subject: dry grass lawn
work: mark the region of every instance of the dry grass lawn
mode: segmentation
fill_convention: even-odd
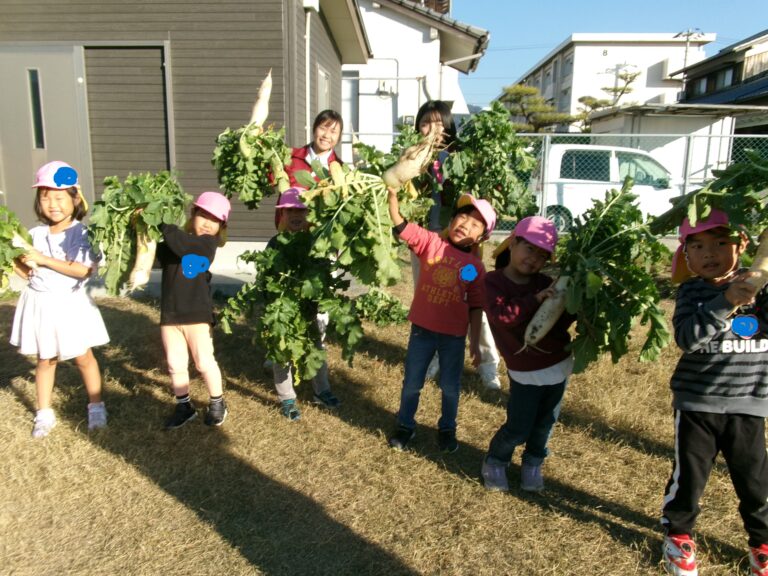
[[[280,416],[270,374],[262,370],[263,352],[253,347],[244,328],[230,337],[216,332],[217,356],[226,377],[226,393],[231,415],[221,429],[208,429],[200,418],[181,429],[167,433],[161,426],[173,405],[160,342],[156,302],[106,298],[98,301],[113,341],[98,351],[111,423],[105,431],[89,434],[86,427],[85,394],[73,364],[61,364],[54,396],[60,424],[46,440],[30,438],[35,399],[34,363],[6,344],[0,345],[0,440],[4,446],[0,504],[0,571],[5,574],[150,575],[222,574],[433,575],[661,575],[659,508],[672,457],[672,425],[668,379],[678,354],[672,346],[656,364],[640,364],[631,356],[614,366],[606,359],[571,381],[545,468],[546,491],[533,496],[516,489],[519,477],[519,452],[510,468],[511,494],[487,493],[479,480],[480,463],[490,438],[504,420],[507,381],[501,393],[487,393],[469,368],[465,373],[459,420],[460,450],[445,457],[435,447],[440,394],[432,381],[424,388],[413,452],[390,451],[386,442],[398,404],[408,325],[379,329],[367,325],[367,340],[350,368],[331,345],[330,366],[334,390],[345,403],[337,414],[309,406],[310,388],[298,389],[303,418],[293,424]],[[697,534],[703,576],[747,574],[746,541],[725,467],[720,461],[705,493]],[[7,344],[15,301],[0,301],[0,339]],[[195,379],[192,398],[201,406],[206,402],[204,385]],[[406,281],[393,290],[407,303],[412,289]]]

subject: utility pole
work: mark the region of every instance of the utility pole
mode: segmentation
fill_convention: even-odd
[[[690,28],[676,34],[673,38],[678,38],[685,37],[685,47],[682,86],[682,92],[685,93],[687,72],[686,74],[685,70],[687,67],[688,54],[691,38],[700,38],[705,34],[698,28]]]

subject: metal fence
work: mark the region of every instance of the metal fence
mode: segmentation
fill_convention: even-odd
[[[530,142],[529,150],[538,158],[534,171],[518,173],[524,186],[534,194],[541,213],[554,219],[560,228],[566,230],[573,218],[591,206],[592,199],[603,197],[606,190],[620,186],[626,176],[632,177],[640,208],[646,213],[659,214],[669,208],[669,199],[700,187],[714,176],[713,171],[724,168],[731,163],[745,158],[745,151],[750,149],[768,158],[768,135],[639,134],[519,134]],[[501,217],[499,230],[512,229],[513,221]]]

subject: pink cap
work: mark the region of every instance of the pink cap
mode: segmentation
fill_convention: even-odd
[[[305,192],[303,188],[292,187],[281,193],[276,208],[284,208],[307,209],[307,207],[301,200],[301,193]]]
[[[207,191],[200,194],[193,204],[225,223],[227,222],[231,209],[231,205],[229,200],[219,192]]]
[[[34,188],[43,187],[52,189],[63,190],[78,185],[78,175],[75,169],[68,164],[62,161],[52,161],[40,167],[37,171],[34,184],[30,187]]]
[[[558,239],[556,227],[552,221],[542,216],[530,216],[519,220],[510,236],[523,238],[531,244],[551,253],[554,252]]]
[[[486,226],[486,230],[481,239],[483,240],[488,238],[495,228],[496,222],[496,215],[495,211],[490,203],[483,199],[477,199],[470,194],[464,194],[459,197],[456,203],[457,209],[471,204],[480,214]]]
[[[672,263],[672,282],[676,283],[680,283],[694,275],[688,267],[684,252],[684,245],[689,235],[695,234],[720,227],[729,227],[729,220],[726,213],[718,209],[712,209],[708,217],[703,220],[699,220],[695,226],[691,226],[689,219],[686,217],[680,227],[679,232],[680,232],[679,239],[680,245],[673,256]]]

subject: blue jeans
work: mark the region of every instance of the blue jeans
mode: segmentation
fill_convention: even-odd
[[[558,419],[567,381],[552,385],[526,385],[510,380],[510,394],[507,406],[507,420],[492,438],[488,453],[489,460],[501,464],[508,464],[512,457],[514,450],[518,445],[525,444],[525,450],[522,457],[523,463],[536,466],[541,464],[548,454],[547,444],[553,428]]]
[[[438,424],[439,430],[455,430],[460,391],[460,380],[464,363],[465,337],[437,333],[412,324],[405,364],[405,373],[397,421],[399,425],[412,429],[416,427],[415,417],[428,366],[437,351],[439,362],[439,384],[442,394],[442,414]]]

